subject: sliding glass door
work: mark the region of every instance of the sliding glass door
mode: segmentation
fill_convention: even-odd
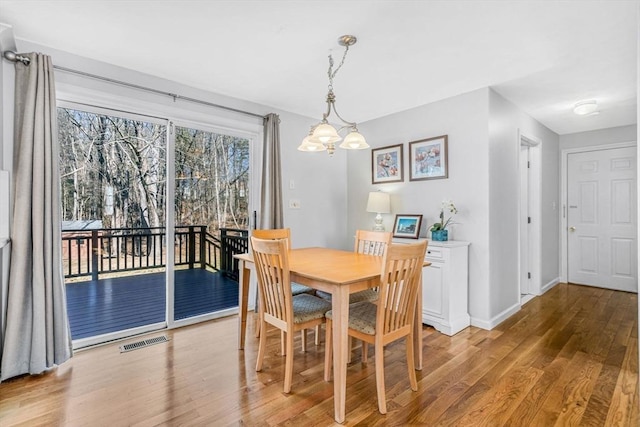
[[[167,169],[166,164],[167,122],[154,118],[93,108],[59,107],[58,112],[62,201],[62,250],[68,309],[72,337],[76,347],[138,333],[166,326],[166,255],[165,226]]]
[[[63,224],[62,247],[68,311],[74,347],[81,347],[157,329],[196,322],[236,312],[238,303],[238,270],[233,255],[246,251],[248,242],[251,135],[186,123],[175,124],[170,120],[62,102],[58,110]]]
[[[249,187],[249,139],[213,129],[206,129],[201,125],[175,126],[175,205],[175,237],[176,247],[175,256],[174,293],[175,321],[196,320],[203,317],[221,316],[236,310],[238,303],[237,271],[232,256],[236,253],[245,251],[247,242]]]

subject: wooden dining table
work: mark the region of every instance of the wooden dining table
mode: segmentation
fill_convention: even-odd
[[[348,340],[349,294],[373,287],[378,286],[382,264],[382,257],[341,250],[314,247],[289,250],[289,262],[291,281],[305,285],[315,289],[330,293],[332,297],[333,325],[334,418],[339,424],[345,421],[346,383],[348,356]],[[239,263],[239,349],[243,349],[246,337],[246,330],[250,272],[254,268],[252,254],[240,254],[235,256]],[[422,345],[421,298],[418,297],[414,335],[415,369],[422,370]]]

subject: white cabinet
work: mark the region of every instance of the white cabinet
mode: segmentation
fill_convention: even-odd
[[[469,242],[459,241],[451,241],[441,242],[428,240],[427,252],[424,259],[432,264],[422,269],[422,322],[447,335],[453,335],[470,325],[470,317],[468,313],[468,252]],[[393,239],[393,243],[414,243],[419,240],[399,239]]]
[[[425,260],[431,262],[430,266],[423,268],[422,281],[422,319],[424,324],[431,325],[437,330],[447,335],[453,335],[470,325],[470,317],[468,313],[468,250],[469,242],[456,241],[438,242],[429,240]]]

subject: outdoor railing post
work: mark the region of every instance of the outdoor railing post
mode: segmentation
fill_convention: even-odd
[[[226,273],[228,271],[227,264],[228,240],[227,237],[227,230],[223,228],[220,229],[221,236],[220,240],[221,244],[221,271],[225,272]]]
[[[202,269],[206,269],[206,226],[200,226],[199,241],[200,264],[200,268]]]
[[[99,268],[98,263],[99,250],[98,241],[98,230],[91,230],[91,249],[92,269],[91,274],[93,282],[94,281],[98,280],[98,272]]]
[[[193,269],[194,264],[195,260],[195,238],[194,227],[189,225],[188,230],[188,245],[189,243],[188,250],[188,257],[189,269]]]

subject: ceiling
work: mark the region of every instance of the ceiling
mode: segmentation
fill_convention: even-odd
[[[637,42],[639,1],[224,1],[96,1],[12,1],[0,0],[0,22],[11,25],[18,44],[25,40],[214,92],[317,118],[324,113],[329,53],[338,64],[343,52],[336,39],[343,34],[354,34],[357,38],[334,82],[338,110],[345,119],[362,122],[489,86],[556,133],[564,134],[636,123],[637,91]],[[578,116],[572,113],[574,103],[587,99],[598,100],[600,115]]]

